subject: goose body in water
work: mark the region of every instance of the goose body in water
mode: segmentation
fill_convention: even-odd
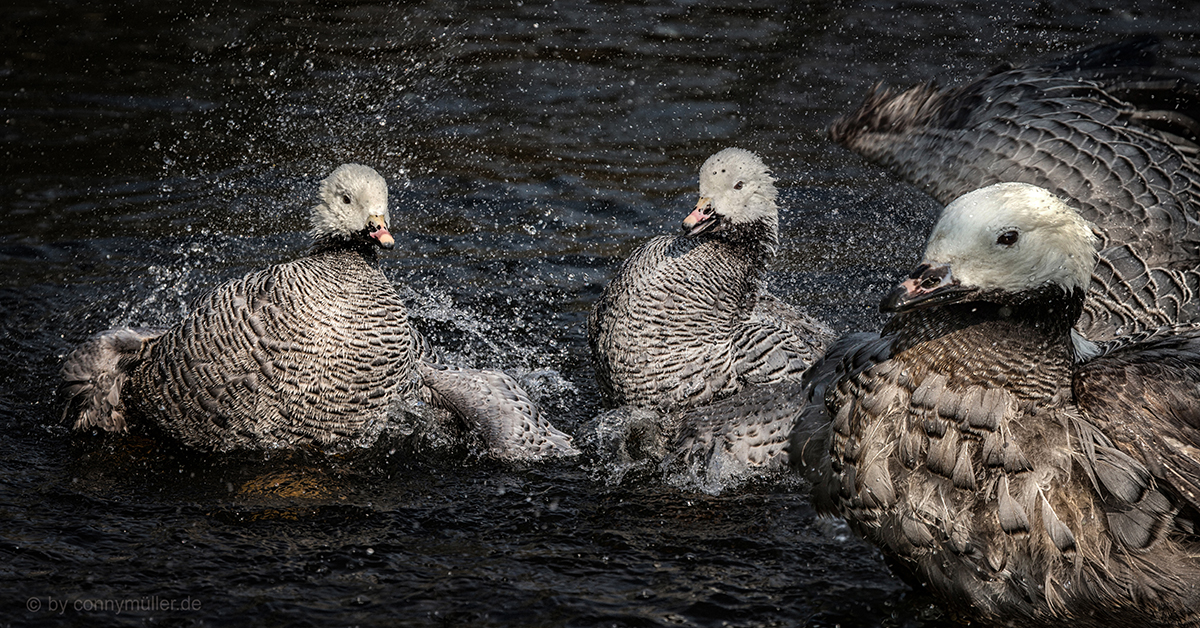
[[[588,319],[588,340],[600,389],[609,406],[628,405],[668,412],[698,406],[734,393],[744,386],[798,378],[820,350],[829,333],[823,325],[793,309],[765,291],[765,273],[778,249],[778,213],[774,182],[760,158],[747,150],[728,148],[710,157],[700,169],[700,199],[694,211],[683,221],[683,234],[657,236],[631,254],[610,282]]]
[[[1090,49],[1053,62],[1021,68],[1001,67],[966,85],[944,90],[931,83],[899,92],[878,88],[857,110],[832,124],[831,139],[889,168],[944,204],[970,191],[999,182],[1023,182],[1046,188],[1080,212],[1097,230],[1100,254],[1078,329],[1094,340],[1155,329],[1159,326],[1200,318],[1200,305],[1193,297],[1200,289],[1200,208],[1200,146],[1200,93],[1195,84],[1153,67],[1158,40],[1142,38]]]
[[[346,163],[324,180],[310,218],[315,246],[308,255],[233,279],[197,300],[184,320],[166,329],[115,329],[96,335],[69,354],[62,371],[69,412],[76,413],[75,430],[127,431],[127,420],[144,420],[187,446],[204,451],[263,450],[314,445],[320,447],[365,446],[373,443],[388,421],[388,411],[396,402],[419,395],[438,403],[462,417],[495,457],[528,458],[575,453],[570,438],[550,425],[514,379],[506,375],[436,364],[432,349],[410,326],[401,298],[378,267],[377,248],[391,248],[386,182],[373,168]]]
[[[1096,260],[1092,225],[1044,188],[1007,182],[971,192],[948,205],[930,236],[922,263],[883,303],[895,315],[880,334],[855,334],[838,340],[804,378],[805,407],[792,436],[790,459],[812,482],[813,502],[822,512],[843,517],[857,533],[881,548],[899,574],[924,587],[957,612],[980,624],[1012,626],[1200,626],[1200,325],[1181,325],[1098,343],[1085,341],[1071,329],[1083,312]]]
[[[778,212],[774,182],[761,158],[748,151],[730,147],[708,158],[699,171],[700,198],[695,209],[684,221],[682,234],[657,236],[635,251],[617,272],[588,318],[588,339],[599,387],[607,404],[615,408],[594,420],[597,448],[620,468],[658,461],[668,477],[716,493],[746,478],[786,470],[777,455],[786,443],[786,433],[765,440],[755,427],[773,421],[773,393],[762,389],[796,382],[833,334],[823,325],[765,291],[766,272],[778,249]],[[719,443],[705,457],[691,452]]]

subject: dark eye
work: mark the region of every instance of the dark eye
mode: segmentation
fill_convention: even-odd
[[[1018,241],[1019,233],[1015,230],[1010,230],[1001,234],[997,239],[997,244],[1005,246],[1012,246]]]
[[[342,202],[345,204],[349,204],[351,203],[351,199],[350,195],[346,194],[343,194],[342,198]]]
[[[743,188],[744,182],[740,181],[734,185],[734,190],[739,190]]]

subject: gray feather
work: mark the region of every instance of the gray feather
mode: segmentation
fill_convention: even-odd
[[[658,236],[639,248],[624,262],[594,307],[588,321],[588,341],[602,394],[608,404],[650,407],[666,412],[699,406],[734,393],[746,385],[760,385],[798,379],[831,335],[826,327],[764,291],[765,273],[779,244],[774,185],[760,159],[744,150],[728,149],[712,156],[701,173],[701,191],[719,203],[724,196],[743,204],[715,207],[711,211],[722,216],[720,226],[698,235]],[[720,174],[708,172],[707,165],[720,162]],[[747,182],[745,199],[741,184],[734,190],[734,182]]]
[[[122,432],[127,430],[125,416],[126,410],[120,393],[129,376],[129,367],[140,359],[146,344],[163,333],[164,329],[118,328],[97,334],[74,349],[68,356],[60,370],[62,380],[60,391],[68,400],[64,410],[64,417],[74,412],[76,416],[72,429],[79,430],[98,428],[105,431]]]
[[[436,360],[436,351],[409,327],[406,310],[393,286],[378,268],[375,245],[390,246],[386,181],[367,166],[346,163],[323,181],[318,204],[311,210],[312,234],[318,239],[309,255],[231,280],[195,301],[185,319],[165,330],[115,330],[95,336],[70,355],[63,367],[64,391],[72,398],[66,411],[77,410],[76,429],[95,427],[124,432],[126,414],[144,419],[187,446],[208,451],[266,450],[307,445],[346,447],[371,445],[387,423],[390,407],[413,396],[417,385],[415,366],[418,356]],[[438,391],[471,419],[491,421],[493,441],[507,457],[542,456],[548,446],[529,435],[543,435],[555,450],[570,450],[570,440],[541,420],[536,407],[513,381],[500,377],[461,377],[461,390],[445,383]]]
[[[434,403],[464,419],[472,431],[482,439],[492,456],[504,459],[537,459],[577,455],[579,451],[574,447],[570,436],[558,430],[543,417],[538,406],[511,376],[498,371],[479,370],[421,362],[419,368],[422,384],[429,389]]]
[[[829,132],[835,141],[891,169],[944,203],[972,190],[1007,180],[1042,186],[1069,202],[1099,229],[1101,254],[1079,329],[1095,340],[1195,319],[1199,310],[1193,298],[1200,286],[1200,273],[1194,264],[1184,264],[1200,251],[1200,226],[1195,217],[1195,199],[1200,197],[1200,166],[1195,158],[1196,145],[1144,124],[1156,116],[1104,91],[1145,89],[1157,103],[1189,98],[1186,86],[1143,68],[1094,73],[1065,71],[1063,66],[1038,66],[997,72],[959,88],[941,90],[929,83],[901,92],[878,88],[856,111],[836,121]],[[1179,114],[1184,123],[1179,135],[1194,135],[1195,122]]]
[[[839,516],[884,553],[892,564],[970,622],[990,626],[1200,626],[1200,540],[1200,325],[1196,325],[1200,259],[1200,155],[1195,144],[1200,92],[1193,83],[1121,64],[1149,49],[1147,39],[1091,50],[1053,64],[1023,69],[1001,68],[964,87],[944,91],[926,85],[900,94],[880,91],[831,130],[835,139],[896,171],[944,202],[998,181],[1032,182],[1065,199],[1033,208],[962,204],[946,209],[920,267],[884,302],[897,313],[879,334],[858,334],[835,341],[804,377],[808,406],[800,411],[788,458],[808,478],[817,510]],[[884,468],[896,497],[891,503],[867,492]],[[1088,278],[1093,233],[1080,215],[1091,221],[1100,240],[1099,262]],[[998,217],[1021,238],[1013,248],[988,220]],[[1027,253],[1048,242],[1060,262]],[[1131,102],[1156,102],[1175,111],[1148,111]],[[954,279],[930,290],[938,276]]]
[[[1063,523],[1044,496],[1041,497],[1041,515],[1043,527],[1053,543],[1062,553],[1074,552],[1076,546],[1075,536],[1067,525]]]
[[[998,508],[997,512],[1001,529],[1008,534],[1026,533],[1031,529],[1028,516],[1024,509],[1010,494],[1007,476],[1001,475],[999,479],[997,490]]]

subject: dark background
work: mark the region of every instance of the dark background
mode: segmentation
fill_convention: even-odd
[[[1001,62],[1032,62],[1129,35],[1159,33],[1167,65],[1198,76],[1200,10],[1156,3],[1115,10],[1112,3],[762,2],[557,2],[373,4],[331,2],[177,3],[9,3],[0,9],[0,160],[0,617],[0,625],[99,625],[945,626],[951,620],[891,576],[877,555],[836,523],[816,519],[797,481],[753,483],[710,495],[623,468],[590,452],[582,460],[524,467],[495,464],[450,451],[376,451],[355,460],[211,461],[135,440],[96,447],[70,439],[55,392],[58,364],[75,343],[113,325],[169,325],[192,299],[225,279],[304,253],[308,206],[318,181],[343,161],[371,164],[389,180],[397,249],[381,262],[421,327],[461,363],[503,368],[523,379],[558,426],[577,435],[601,412],[583,338],[586,312],[621,259],[650,236],[675,229],[694,203],[697,167],[709,154],[729,145],[755,150],[773,169],[781,191],[782,253],[771,275],[772,290],[844,331],[877,327],[876,300],[917,257],[938,208],[929,198],[827,141],[824,129],[877,83],[962,82]],[[199,601],[187,610],[112,610],[121,602]]]

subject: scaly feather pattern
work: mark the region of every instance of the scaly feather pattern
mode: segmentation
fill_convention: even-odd
[[[1182,325],[1101,342],[1082,355],[1071,328],[1083,312],[1091,266],[1074,262],[1094,259],[1092,226],[1046,190],[1008,182],[975,191],[949,204],[936,226],[921,264],[883,303],[895,315],[880,334],[856,334],[837,341],[804,377],[804,408],[792,434],[790,460],[810,481],[818,510],[845,518],[853,529],[882,550],[898,572],[977,624],[993,626],[1200,626],[1200,540],[1195,527],[1200,515],[1200,325]]]

